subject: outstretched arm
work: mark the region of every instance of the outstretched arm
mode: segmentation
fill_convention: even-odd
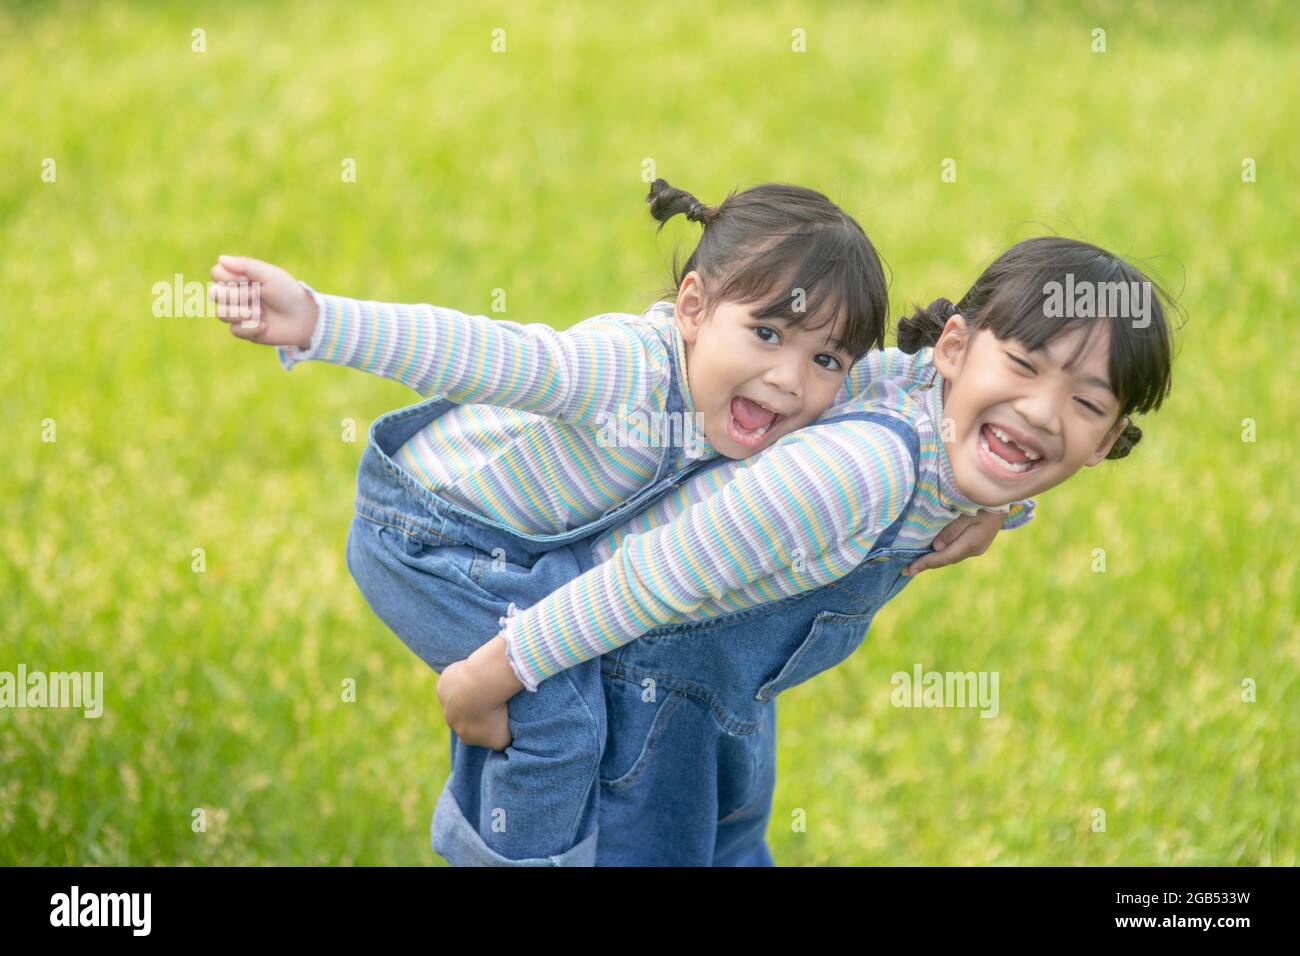
[[[224,284],[213,292],[224,308],[225,285],[241,280],[259,285],[262,300],[249,308],[231,310],[232,332],[239,337],[277,346],[282,365],[289,371],[299,362],[313,359],[349,366],[402,382],[423,395],[443,395],[458,402],[499,405],[567,421],[598,423],[603,416],[636,410],[648,402],[667,362],[667,346],[651,331],[614,314],[597,316],[561,332],[545,324],[522,324],[425,304],[407,305],[376,302],[322,294],[294,280],[285,270],[256,259],[222,256],[212,276]]]

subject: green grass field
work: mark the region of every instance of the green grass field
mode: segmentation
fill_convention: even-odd
[[[319,363],[285,374],[272,350],[236,340],[216,318],[155,318],[152,287],[177,275],[202,283],[217,253],[244,253],[275,261],[323,291],[489,312],[493,288],[508,290],[508,319],[565,326],[602,311],[643,309],[665,282],[673,244],[691,242],[698,227],[678,220],[656,238],[644,201],[643,163],[709,202],[766,179],[818,187],[859,218],[891,266],[893,310],[962,292],[994,255],[1018,239],[1051,229],[1133,256],[1168,282],[1185,308],[1172,396],[1133,456],[1101,465],[1041,499],[1038,519],[976,560],[922,576],[880,618],[855,658],[780,700],[780,775],[769,840],[779,864],[1275,864],[1300,863],[1300,632],[1296,629],[1298,522],[1283,497],[1295,484],[1296,231],[1300,32],[1288,3],[1229,9],[1200,1],[1051,13],[1031,4],[846,6],[831,4],[490,5],[417,11],[404,4],[8,4],[0,13],[0,300],[4,306],[0,399],[8,464],[0,473],[0,669],[103,671],[105,704],[98,721],[69,710],[0,709],[0,864],[440,864],[428,846],[428,821],[447,768],[447,740],[430,673],[371,613],[343,563],[357,465],[371,420],[420,397],[395,383]],[[1002,714],[892,708],[890,674],[925,669],[1000,672]],[[940,181],[945,158],[957,160],[957,181]],[[357,421],[357,442],[339,440],[346,418]]]

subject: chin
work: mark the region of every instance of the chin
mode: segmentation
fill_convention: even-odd
[[[998,507],[1019,499],[1014,497],[1003,502],[1001,490],[991,487],[989,482],[982,480],[973,483],[959,476],[955,476],[958,489],[962,495],[977,505],[987,508]]]

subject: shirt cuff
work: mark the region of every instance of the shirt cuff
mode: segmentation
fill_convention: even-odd
[[[1036,505],[1035,499],[1030,499],[1013,502],[1009,507],[1008,517],[1004,521],[1002,526],[1003,530],[1012,530],[1022,527],[1030,521],[1034,516]]]
[[[296,345],[276,347],[283,369],[289,371],[300,362],[318,358],[321,344],[324,340],[327,327],[333,324],[333,310],[329,308],[323,297],[303,281],[299,283],[312,297],[317,307],[317,321],[308,348],[304,349]]]
[[[523,661],[519,659],[515,640],[513,636],[514,628],[514,619],[510,618],[502,634],[506,642],[506,653],[507,659],[515,676],[528,692],[536,692],[541,679],[545,679],[545,674],[540,677],[534,675]]]

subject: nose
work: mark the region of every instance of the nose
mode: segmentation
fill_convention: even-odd
[[[795,355],[793,349],[781,350],[789,354],[779,357],[768,367],[763,376],[763,381],[772,388],[800,399],[802,398],[804,369],[799,356]]]
[[[1013,402],[1013,407],[1029,426],[1043,433],[1054,436],[1059,435],[1061,428],[1059,411],[1061,398],[1052,390],[1044,388],[1034,390]]]

